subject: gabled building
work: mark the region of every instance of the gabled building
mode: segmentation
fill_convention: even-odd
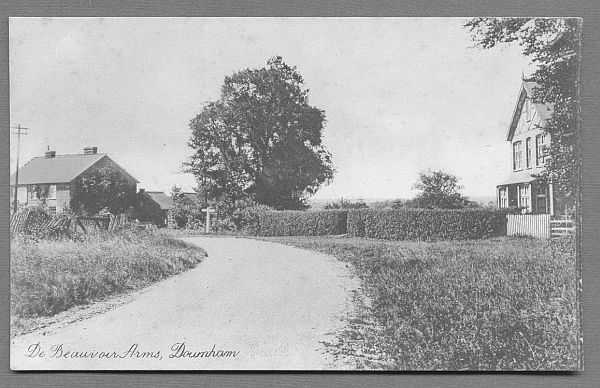
[[[142,221],[148,221],[158,226],[168,226],[170,217],[170,211],[173,209],[174,205],[172,198],[163,192],[153,191],[146,191],[141,188],[138,197],[138,202],[137,206],[138,214],[138,218]]]
[[[98,153],[97,147],[85,147],[82,154],[73,154],[57,155],[55,151],[47,151],[44,156],[33,158],[19,169],[17,193],[17,201],[20,206],[46,206],[50,212],[61,212],[70,207],[70,203],[76,180],[81,177],[98,169],[106,167],[111,167],[119,173],[126,182],[132,193],[136,194],[138,181],[106,154]],[[11,192],[11,205],[14,197],[15,174],[10,177]]]
[[[552,115],[552,106],[548,104],[533,103],[532,98],[536,83],[528,81],[523,81],[505,140],[510,143],[510,157],[507,161],[507,178],[497,186],[497,204],[499,208],[519,208],[521,213],[554,215],[558,210],[555,190],[552,184],[545,184],[534,177],[544,170],[550,144],[552,140],[549,134],[545,133],[544,128],[546,122]]]

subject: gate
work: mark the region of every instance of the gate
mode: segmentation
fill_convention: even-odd
[[[573,219],[566,217],[554,219],[550,221],[551,231],[551,237],[558,237],[567,236],[571,234],[575,234],[576,227],[575,226],[575,222]]]

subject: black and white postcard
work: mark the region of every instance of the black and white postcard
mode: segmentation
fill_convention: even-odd
[[[169,370],[452,371],[577,371],[582,369],[580,237],[580,110],[581,18],[108,18],[10,18],[10,363],[12,370]]]

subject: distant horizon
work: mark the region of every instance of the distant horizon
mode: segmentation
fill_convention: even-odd
[[[224,77],[242,69],[262,67],[270,56],[281,55],[286,63],[297,67],[310,91],[310,104],[324,110],[327,120],[322,141],[331,152],[337,172],[331,184],[322,186],[310,200],[329,198],[413,198],[412,186],[421,171],[441,169],[458,176],[466,197],[494,196],[496,185],[510,173],[510,148],[504,140],[521,82],[521,75],[530,65],[517,46],[486,50],[474,48],[462,18],[251,18],[235,19],[201,18],[10,18],[10,103],[11,125],[21,124],[31,130],[22,140],[21,164],[51,148],[59,154],[78,153],[84,146],[96,146],[140,181],[140,189],[168,192],[174,184],[189,192],[196,186],[195,178],[181,171],[182,163],[191,155],[188,124],[206,102],[218,99]],[[11,137],[11,174],[16,160],[15,137]]]
[[[380,198],[374,197],[370,198],[356,197],[346,197],[328,198],[324,198],[308,199],[308,204],[316,203],[323,204],[335,202],[339,201],[342,199],[349,201],[363,201],[368,204],[370,203],[400,200],[407,200],[414,199],[414,195],[413,197],[396,197]],[[495,201],[495,195],[483,196],[474,196],[464,195],[467,199],[483,204],[487,203],[491,201]]]

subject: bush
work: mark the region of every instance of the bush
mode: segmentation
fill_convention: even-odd
[[[173,199],[174,206],[170,211],[175,223],[178,228],[195,229],[199,229],[205,222],[205,214],[201,211],[206,205],[200,201],[197,196],[184,195],[179,188],[174,188],[171,195]]]
[[[362,209],[349,211],[347,231],[352,236],[394,240],[421,240],[444,239],[476,239],[497,236],[505,234],[505,227],[506,223],[505,212],[479,209],[445,210],[439,209],[390,209],[382,210]]]
[[[255,220],[258,224],[255,226],[256,234],[262,236],[284,236],[303,235],[307,236],[328,235],[337,235],[346,233],[347,216],[347,210],[326,210],[322,211],[261,211],[254,213]]]

